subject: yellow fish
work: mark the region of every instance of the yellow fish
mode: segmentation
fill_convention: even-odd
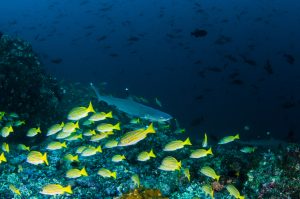
[[[110,135],[114,134],[114,132],[113,131],[109,131],[107,132],[103,132],[92,136],[90,140],[90,141],[94,142],[98,142],[103,139],[106,138]]]
[[[9,146],[5,141],[2,145],[2,150],[5,152],[9,153],[10,149],[9,150]]]
[[[20,150],[26,151],[24,150],[29,151],[30,151],[30,147],[23,144],[18,144],[17,148]]]
[[[207,185],[204,185],[201,187],[203,191],[204,191],[206,195],[208,195],[213,199],[214,199],[214,191],[211,185],[205,184]]]
[[[47,136],[53,135],[57,133],[62,130],[64,126],[64,122],[60,123],[62,124],[55,124],[50,127],[47,132]]]
[[[82,151],[81,156],[82,156],[86,157],[95,155],[98,151],[98,153],[102,153],[102,151],[101,146],[96,147],[98,148],[91,146],[88,147]]]
[[[138,188],[140,185],[140,180],[138,175],[137,174],[133,174],[135,175],[132,175],[131,179],[133,182],[135,186],[136,184]]]
[[[226,144],[232,142],[237,139],[240,139],[239,134],[234,135],[236,136],[227,136],[221,139],[218,143],[219,144]]]
[[[43,187],[41,192],[39,193],[46,195],[61,195],[65,193],[73,194],[71,193],[73,193],[71,189],[71,186],[69,185],[65,187],[64,187],[59,184],[49,184]]]
[[[67,154],[64,156],[64,160],[71,162],[79,162],[78,155],[73,156],[72,154]]]
[[[190,173],[189,168],[185,168],[183,172],[184,172],[184,174],[188,179],[189,182],[190,180]]]
[[[114,155],[112,158],[112,162],[120,162],[124,160],[125,159],[127,158],[123,155]]]
[[[115,130],[120,130],[120,122],[114,125],[106,123],[104,123],[100,124],[96,127],[97,131],[102,132],[109,132]]]
[[[113,118],[112,113],[112,111],[111,111],[107,113],[103,112],[97,113],[95,113],[88,119],[91,121],[95,121],[93,122],[104,120],[107,118]]]
[[[158,98],[155,98],[155,100],[156,104],[160,107],[162,107],[162,105],[160,101],[159,102]]]
[[[241,152],[246,153],[252,153],[258,148],[254,147],[242,147],[244,148],[240,149]]]
[[[95,130],[87,130],[82,134],[85,136],[92,136],[96,134]]]
[[[77,178],[83,176],[88,176],[88,173],[87,173],[85,168],[83,167],[81,170],[77,169],[71,169],[67,171],[66,176],[68,178]]]
[[[3,162],[7,162],[7,160],[3,152],[2,152],[0,156],[0,164]]]
[[[97,173],[101,176],[105,178],[112,177],[113,177],[115,180],[117,176],[116,172],[112,172],[109,170],[104,168],[100,168],[102,169],[99,169]]]
[[[207,139],[207,135],[205,132],[204,138],[202,143],[202,147],[205,148],[206,148],[208,144]]]
[[[20,120],[16,121],[15,121],[13,125],[16,127],[17,127],[21,126],[25,124],[25,122],[23,119],[22,121]]]
[[[165,151],[175,151],[175,150],[183,148],[186,145],[192,145],[189,138],[188,138],[184,141],[180,140],[172,141],[165,145],[164,149],[162,150]]]
[[[216,173],[212,168],[208,166],[205,166],[201,168],[200,172],[205,175],[209,177],[217,180],[218,182],[220,177],[220,176],[216,174]]]
[[[208,150],[204,149],[198,149],[192,152],[190,156],[190,158],[199,158],[204,157],[208,155],[213,155],[212,150],[210,147]]]
[[[27,161],[28,163],[36,165],[45,163],[47,165],[49,164],[47,158],[47,153],[43,153],[45,154],[43,156],[42,153],[37,151],[31,151],[27,156]]]
[[[155,133],[155,130],[153,126],[153,123],[151,123],[148,127],[147,129],[141,128],[143,129],[139,129],[132,131],[131,131],[122,136],[118,145],[119,146],[128,146],[133,145],[146,138],[147,134],[151,133]]]
[[[118,141],[114,140],[110,140],[106,142],[104,146],[106,148],[113,148],[118,146]]]
[[[171,171],[180,170],[181,166],[181,161],[177,161],[174,157],[170,156],[168,156],[163,159],[161,164],[159,168],[161,170],[167,171]]]
[[[76,107],[72,109],[69,113],[67,117],[68,119],[73,121],[77,121],[89,115],[87,114],[91,112],[95,113],[94,109],[93,108],[92,103],[90,102],[88,107]]]
[[[81,146],[77,148],[76,152],[77,154],[81,154],[83,151],[89,147],[91,146]]]
[[[150,159],[151,157],[153,158],[157,157],[156,156],[151,148],[150,152],[144,151],[140,153],[139,154],[137,158],[138,161],[146,161]]]
[[[231,185],[227,185],[226,188],[227,190],[230,194],[231,195],[235,197],[237,199],[244,199],[245,197],[246,196],[241,196],[239,191],[238,191],[234,185],[230,184]]]
[[[9,114],[9,117],[14,118],[18,118],[20,116],[16,113],[13,112]]]
[[[26,135],[29,137],[33,137],[37,135],[39,133],[41,133],[40,127],[36,128],[30,128],[27,133]]]
[[[139,124],[140,123],[140,119],[138,118],[134,118],[130,120],[130,123],[133,124]]]
[[[94,125],[94,122],[89,120],[85,120],[82,124],[82,125],[90,127],[88,126],[91,126],[93,123]]]
[[[72,133],[76,131],[76,129],[79,129],[79,122],[77,121],[76,123],[70,122],[66,123],[63,128],[62,131],[62,132],[67,133]],[[67,136],[66,136],[67,138],[70,134]]]
[[[10,184],[9,183],[9,188],[13,193],[18,195],[21,196],[20,190],[15,187],[14,185]]]
[[[14,131],[11,125],[10,126],[6,126],[1,129],[1,133],[2,137],[8,137],[11,132],[15,132]]]
[[[0,122],[5,114],[5,112],[0,112]]]
[[[67,148],[66,142],[60,143],[62,142],[52,141],[54,142],[50,142],[47,146],[46,149],[51,150],[58,150],[63,148]]]
[[[70,141],[75,141],[81,139],[82,141],[83,137],[82,134],[76,134],[78,135],[74,134],[76,135],[71,135],[66,138],[65,139],[65,140]]]

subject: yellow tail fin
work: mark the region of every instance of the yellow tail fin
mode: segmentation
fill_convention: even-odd
[[[2,151],[0,158],[0,163],[2,161],[7,162],[6,157],[5,157],[3,152]]]
[[[117,176],[116,172],[112,172],[111,175],[115,180]]]
[[[155,130],[153,126],[153,123],[151,123],[145,131],[147,133],[155,133]]]
[[[79,125],[79,121],[78,120],[75,124],[75,128],[80,129]]]
[[[238,134],[233,137],[236,139],[240,139],[240,138],[239,134]]]
[[[100,145],[96,148],[96,151],[102,153],[102,149]]]
[[[120,130],[120,122],[118,123],[115,125],[114,126],[115,131],[116,130]]]
[[[155,158],[156,156],[153,151],[153,149],[151,149],[151,151],[149,153],[149,157],[151,157]]]
[[[84,166],[81,171],[80,170],[81,175],[86,176],[88,176],[88,172],[87,174],[86,170]]]
[[[190,141],[189,137],[184,141],[184,145],[192,145]]]
[[[66,142],[63,142],[61,145],[61,147],[66,148],[67,148]]]
[[[87,110],[88,112],[92,112],[95,113],[95,110],[94,110],[91,102],[90,102],[88,107]]]
[[[44,164],[49,165],[47,158],[47,153],[44,153],[43,158],[42,156],[42,160],[46,163]]]
[[[112,113],[112,111],[111,111],[105,115],[107,118],[113,118]]]
[[[71,189],[71,186],[69,184],[68,186],[64,188],[64,191],[67,193],[72,194],[73,193]]]
[[[73,160],[77,162],[79,162],[78,155],[74,156]]]
[[[209,154],[213,155],[212,148],[210,148],[207,150],[207,154]]]

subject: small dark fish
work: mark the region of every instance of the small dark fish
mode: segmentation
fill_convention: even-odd
[[[135,42],[140,40],[139,37],[133,36],[132,36],[128,38],[128,42]]]
[[[293,65],[295,61],[295,58],[290,54],[285,54],[283,55],[286,60],[289,64]]]
[[[237,61],[237,59],[232,55],[228,55],[230,54],[223,56],[230,61],[236,63]]]
[[[117,53],[113,53],[109,54],[110,56],[115,58],[119,56]]]
[[[201,101],[199,100],[203,100],[204,96],[203,95],[199,95],[195,97],[195,99]]]
[[[230,74],[229,77],[230,79],[234,79],[238,76],[239,76],[240,73],[238,72],[234,72]]]
[[[257,65],[255,61],[251,59],[250,59],[243,55],[240,55],[243,60],[244,63],[254,66]]]
[[[0,40],[2,38],[3,34],[4,33],[0,32]]]
[[[199,64],[202,64],[202,61],[200,60],[198,60],[193,63],[197,65]]]
[[[108,38],[106,37],[108,36],[104,35],[99,37],[98,36],[97,41],[99,41],[99,42],[104,40]]]
[[[231,81],[232,84],[237,85],[242,85],[245,83],[241,80],[239,79],[235,79]]]
[[[269,60],[268,59],[264,67],[265,71],[266,70],[268,74],[273,74],[273,71],[272,66]]]
[[[191,32],[191,35],[197,38],[201,37],[205,37],[208,33],[206,30],[202,29],[195,29],[195,30]]]
[[[199,76],[202,78],[205,78],[206,77],[205,70],[200,70],[202,71],[198,71],[197,74]]]
[[[55,59],[51,59],[51,62],[55,64],[60,64],[63,60],[60,58],[53,58]]]

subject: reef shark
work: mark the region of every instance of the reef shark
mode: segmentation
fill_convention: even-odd
[[[93,89],[99,101],[103,101],[110,105],[114,106],[119,110],[126,113],[130,116],[137,117],[151,121],[162,122],[168,121],[172,119],[172,116],[159,110],[153,108],[134,101],[131,99],[126,99],[118,98],[110,96],[106,96],[100,95],[99,91],[97,89],[93,84],[94,83],[90,83],[91,88]]]

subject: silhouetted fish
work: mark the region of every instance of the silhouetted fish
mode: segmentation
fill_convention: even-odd
[[[55,64],[60,64],[63,60],[60,58],[53,58],[55,59],[51,59],[51,62]]]
[[[4,33],[0,32],[0,40],[2,38],[3,34]]]
[[[255,61],[246,57],[247,56],[241,55],[240,56],[243,60],[243,62],[253,66],[257,65]]]
[[[134,42],[139,41],[139,37],[133,36],[132,36],[128,38],[128,42]]]
[[[202,29],[195,29],[195,30],[191,32],[191,35],[197,38],[200,37],[205,37],[208,33],[206,30]]]
[[[292,65],[293,63],[294,65],[295,59],[291,54],[290,54],[285,54],[283,55],[288,63]]]
[[[273,74],[273,71],[272,66],[269,60],[268,59],[264,67],[265,71],[266,70],[268,74]]]

